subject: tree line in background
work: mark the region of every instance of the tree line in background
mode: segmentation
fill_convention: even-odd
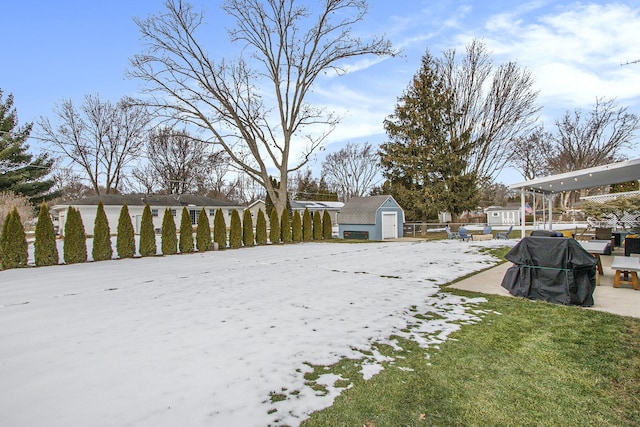
[[[255,230],[250,210],[245,210],[242,222],[237,210],[233,210],[228,234],[223,212],[219,208],[214,217],[214,225],[212,231],[204,208],[200,211],[194,237],[192,221],[188,209],[184,207],[181,214],[180,226],[177,230],[172,210],[165,209],[160,235],[160,254],[165,255],[182,254],[229,248],[234,249],[259,245],[313,241],[333,238],[330,214],[325,210],[322,215],[317,210],[312,214],[306,208],[301,217],[299,211],[295,211],[291,220],[288,212],[283,212],[279,220],[274,208],[270,216],[271,226],[268,231],[263,210],[258,211]],[[25,230],[17,208],[13,208],[4,219],[0,236],[0,269],[28,267],[28,247]],[[56,235],[47,204],[42,202],[35,228],[34,259],[36,266],[47,266],[60,264]],[[88,261],[87,238],[79,210],[69,206],[64,227],[63,260],[66,265]],[[97,207],[92,246],[92,260],[97,261],[113,259],[113,251],[110,227],[103,205],[100,201]],[[135,257],[136,253],[135,233],[126,203],[122,208],[118,219],[116,239],[116,254],[119,259]],[[142,214],[137,252],[142,258],[159,254],[150,205],[146,204]]]
[[[378,147],[367,143],[350,143],[325,157],[319,180],[303,169],[339,122],[339,117],[306,100],[317,78],[324,73],[343,73],[342,60],[371,55],[383,57],[398,53],[383,36],[364,40],[354,36],[351,27],[365,18],[366,1],[338,0],[302,7],[297,0],[234,0],[226,2],[223,9],[236,23],[229,33],[232,42],[241,44],[241,53],[236,59],[210,58],[198,32],[204,16],[182,0],[165,0],[165,12],[136,21],[147,50],[131,59],[129,75],[142,81],[145,99],[124,98],[114,103],[88,94],[79,105],[68,99],[53,108],[53,118],[39,118],[33,137],[49,146],[52,152],[35,157],[27,153],[32,124],[19,128],[11,94],[3,102],[0,90],[0,190],[27,197],[33,205],[62,196],[68,199],[116,192],[193,193],[245,203],[264,197],[281,214],[290,199],[343,200],[370,194],[392,194],[405,209],[407,220],[431,220],[444,210],[456,215],[477,208],[480,203],[501,204],[491,197],[505,193],[493,180],[506,164],[520,169],[526,179],[603,164],[622,159],[622,150],[633,147],[639,125],[638,117],[612,101],[599,98],[590,114],[577,110],[556,121],[553,132],[538,124],[537,92],[530,72],[513,61],[495,66],[484,42],[472,40],[462,54],[451,48],[437,58],[426,51],[420,67],[384,124],[389,139]],[[572,195],[564,195],[561,203],[566,206]],[[301,153],[299,159],[290,159],[292,152]]]

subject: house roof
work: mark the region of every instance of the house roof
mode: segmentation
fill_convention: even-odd
[[[523,189],[537,192],[550,194],[603,186],[640,179],[640,159],[636,159],[600,166],[594,167],[536,179],[510,185],[510,189]]]
[[[339,210],[344,206],[344,202],[330,201],[325,201],[303,200],[292,200],[290,203],[293,210],[298,209],[302,210],[306,208],[310,209],[319,210]]]
[[[400,207],[391,195],[380,195],[378,196],[359,197],[350,199],[339,211],[339,223],[344,224],[375,224],[377,210],[383,206],[389,199],[393,200],[394,206]]]
[[[233,207],[240,207],[235,203],[224,200],[219,200],[201,196],[185,194],[179,195],[172,194],[168,195],[153,195],[140,193],[138,194],[124,194],[126,195],[114,194],[92,196],[63,203],[62,206],[97,205],[100,199],[104,205],[122,205],[126,203],[129,206],[143,206],[148,203],[152,206],[202,206]]]

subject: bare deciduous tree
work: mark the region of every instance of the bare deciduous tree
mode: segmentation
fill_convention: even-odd
[[[150,136],[146,151],[149,168],[148,172],[152,174],[160,184],[163,192],[174,194],[196,193],[201,190],[209,170],[219,159],[219,153],[213,152],[213,146],[203,141],[193,138],[186,130],[178,131],[165,127],[153,131]],[[142,171],[138,170],[136,174],[140,177]]]
[[[328,154],[322,164],[322,174],[329,182],[329,184],[335,186],[341,199],[345,202],[354,197],[361,197],[366,195],[375,184],[380,170],[378,152],[368,143],[361,144],[349,143],[344,147],[335,153]]]
[[[235,164],[263,186],[280,212],[286,207],[287,174],[302,167],[339,121],[333,114],[309,104],[306,99],[318,76],[327,71],[344,72],[341,61],[364,55],[391,55],[395,53],[387,40],[378,37],[366,42],[352,34],[352,27],[364,18],[367,8],[366,0],[332,0],[319,3],[319,10],[312,10],[293,0],[225,0],[224,9],[235,21],[235,28],[229,31],[231,41],[243,44],[239,60],[213,60],[196,34],[204,18],[187,3],[180,0],[166,0],[166,12],[143,20],[136,20],[147,46],[147,51],[132,58],[130,75],[148,83],[147,93],[151,96],[143,102],[166,114],[168,118],[182,121],[198,127],[209,135],[208,141],[221,145]],[[300,161],[290,164],[291,154],[295,147],[303,147]],[[269,178],[276,169],[281,186],[275,189]]]
[[[511,147],[512,152],[510,159],[510,164],[520,172],[526,180],[531,180],[549,174],[549,165],[547,158],[551,149],[551,144],[552,136],[547,132],[545,132],[543,127],[539,126],[533,130],[530,134],[516,138]]]
[[[145,108],[132,105],[127,99],[123,99],[116,104],[106,101],[101,101],[98,95],[86,95],[80,108],[76,108],[71,100],[65,100],[61,105],[54,108],[54,113],[59,123],[55,128],[47,118],[41,117],[38,122],[39,130],[36,139],[49,143],[62,152],[71,163],[79,166],[86,175],[96,195],[103,193],[109,194],[118,189],[122,182],[124,169],[131,163],[140,152],[144,144],[149,117]]]
[[[468,161],[467,171],[475,174],[481,180],[491,179],[505,166],[509,159],[511,151],[510,143],[516,138],[528,132],[532,126],[540,109],[536,103],[537,93],[533,88],[534,81],[529,71],[520,67],[513,61],[500,65],[495,71],[485,44],[475,39],[466,48],[466,53],[460,60],[454,49],[447,51],[439,62],[440,69],[448,88],[454,96],[455,110],[455,128],[452,133],[454,138],[470,133],[470,142],[475,146]]]
[[[572,113],[567,111],[561,120],[556,121],[552,149],[547,151],[547,159],[551,173],[562,173],[601,165],[622,160],[622,151],[636,146],[634,137],[640,128],[640,118],[634,114],[628,113],[626,107],[618,107],[613,100],[596,99],[595,105],[589,114],[585,116],[581,110],[576,110]],[[567,207],[575,192],[568,192],[562,195],[562,206]]]

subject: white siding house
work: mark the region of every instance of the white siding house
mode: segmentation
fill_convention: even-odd
[[[57,221],[59,233],[63,234],[68,206],[72,206],[80,211],[86,234],[92,235],[97,211],[98,201],[102,201],[109,224],[110,229],[112,234],[116,233],[119,216],[123,205],[127,205],[135,233],[139,233],[142,215],[145,205],[149,203],[152,213],[153,224],[156,231],[161,229],[165,210],[170,209],[175,218],[176,226],[179,227],[183,208],[187,208],[191,217],[192,224],[196,225],[200,211],[204,208],[208,218],[210,227],[212,227],[215,213],[220,207],[225,217],[225,223],[229,227],[232,210],[237,210],[242,219],[244,208],[232,202],[212,199],[207,197],[191,195],[162,195],[131,194],[127,195],[107,195],[93,196],[68,202],[63,204],[56,205],[51,208],[51,213]]]

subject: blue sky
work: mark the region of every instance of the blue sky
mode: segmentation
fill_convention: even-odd
[[[342,77],[327,77],[318,81],[314,100],[343,115],[341,124],[327,141],[326,150],[318,155],[314,169],[319,166],[323,154],[337,150],[349,141],[379,143],[386,140],[382,122],[393,110],[397,100],[419,67],[421,57],[428,48],[434,56],[449,48],[462,49],[473,38],[484,39],[496,65],[512,59],[531,70],[540,94],[538,100],[543,109],[540,118],[548,127],[567,110],[590,108],[597,97],[613,98],[636,114],[640,114],[640,63],[622,66],[621,63],[640,59],[640,0],[609,2],[525,1],[369,0],[370,13],[356,30],[363,34],[384,34],[404,52],[401,56],[380,61],[358,60],[351,64],[353,71]],[[35,121],[39,116],[52,117],[52,108],[66,98],[80,103],[85,94],[99,94],[101,98],[116,101],[124,95],[138,95],[139,82],[127,79],[124,74],[131,56],[143,50],[134,18],[162,11],[162,1],[136,0],[112,0],[108,2],[65,0],[50,2],[24,0],[7,2],[3,7],[3,65],[0,69],[0,86],[6,94],[13,93],[21,124]],[[207,26],[203,34],[211,53],[223,55],[231,48],[224,28],[231,24],[220,8],[222,0],[193,0],[193,4],[205,12]],[[523,180],[517,172],[507,170],[497,178],[508,185]],[[637,153],[626,153],[634,159]]]

